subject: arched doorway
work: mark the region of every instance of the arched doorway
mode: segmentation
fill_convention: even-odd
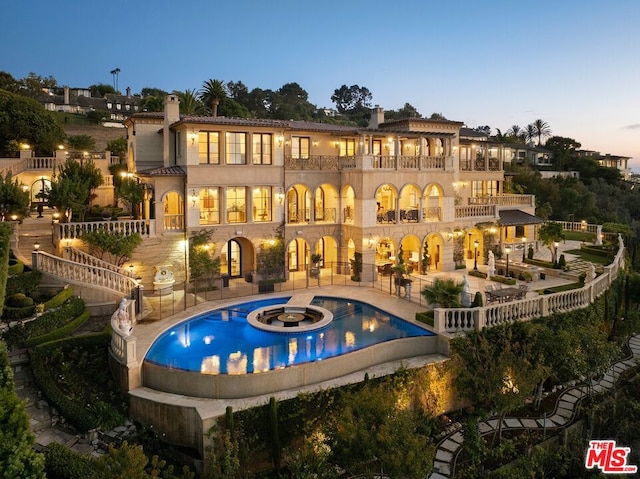
[[[442,236],[438,233],[432,233],[427,236],[425,241],[427,245],[428,263],[428,270],[442,271],[443,265],[443,260],[444,242]],[[424,242],[423,247],[424,249]]]
[[[222,275],[227,275],[232,278],[241,277],[243,270],[242,251],[242,247],[240,243],[237,239],[231,239],[222,246],[220,257],[220,271]]]
[[[31,186],[30,194],[30,198],[32,207],[40,205],[45,206],[47,205],[47,196],[51,189],[51,180],[43,176],[35,181]]]
[[[171,191],[166,193],[163,200],[164,224],[164,229],[170,231],[184,230],[184,203],[182,194],[175,191]]]
[[[291,272],[305,270],[309,256],[310,256],[308,243],[303,238],[296,238],[290,242],[287,248],[288,270]]]

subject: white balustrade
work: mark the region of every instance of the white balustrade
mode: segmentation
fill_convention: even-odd
[[[34,251],[32,254],[34,269],[63,278],[67,281],[79,284],[86,284],[103,287],[128,296],[137,284],[136,280],[132,278],[111,270],[100,267],[76,263],[41,251]]]
[[[446,309],[438,308],[434,310],[434,327],[437,332],[444,332],[452,334],[471,331],[518,321],[525,321],[552,314],[571,311],[586,307],[596,298],[605,292],[617,276],[618,272],[624,261],[624,248],[620,248],[612,264],[604,268],[604,273],[581,288],[503,303],[474,308],[464,308]]]
[[[485,217],[496,217],[496,205],[492,204],[487,204],[485,205],[462,205],[455,206],[455,218]]]
[[[103,268],[133,278],[137,275],[125,269],[96,257],[91,255],[88,253],[73,247],[65,247],[63,251],[63,258],[71,261],[75,263],[83,264],[89,266]]]
[[[112,221],[108,220],[92,222],[86,222],[58,223],[54,224],[54,243],[68,239],[80,239],[85,232],[102,230],[112,233],[117,233],[125,235],[130,235],[136,233],[143,235],[148,234],[147,221],[149,221],[144,219],[132,220],[120,220]]]

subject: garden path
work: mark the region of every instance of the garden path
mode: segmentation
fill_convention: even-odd
[[[564,427],[572,422],[580,401],[588,395],[588,385],[584,384],[568,388],[559,395],[554,413],[548,416],[536,419],[530,418],[505,417],[503,422],[502,431]],[[433,472],[428,479],[446,479],[455,477],[455,468],[457,458],[462,449],[464,438],[463,431],[458,428],[443,438],[438,444],[436,451]],[[592,392],[599,393],[611,389],[622,373],[640,364],[640,334],[636,334],[629,339],[628,344],[631,351],[630,357],[617,362],[607,370],[599,380],[592,382]],[[495,416],[479,423],[479,431],[482,436],[493,433],[498,429],[499,417]]]

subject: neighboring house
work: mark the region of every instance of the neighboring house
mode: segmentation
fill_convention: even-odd
[[[528,164],[538,166],[551,166],[551,152],[544,148],[530,144],[498,142],[492,137],[483,132],[464,127],[460,131],[460,158],[466,164],[470,164],[477,158],[488,158],[489,169],[498,164]]]
[[[78,114],[85,114],[96,110],[109,112],[109,116],[108,120],[118,121],[122,121],[131,114],[138,111],[138,104],[141,99],[140,97],[132,96],[130,88],[127,88],[126,95],[114,94],[108,94],[103,97],[92,97],[89,89],[63,87],[63,95],[48,93],[41,95],[36,99],[48,110]]]
[[[590,150],[576,150],[576,155],[579,157],[586,157],[594,159],[598,162],[601,167],[615,168],[619,170],[623,179],[628,181],[631,177],[631,168],[629,168],[628,163],[631,157],[620,156],[608,154],[603,155],[599,152]]]
[[[467,139],[462,140],[461,122],[412,119],[385,122],[383,109],[375,108],[368,129],[312,122],[180,115],[178,96],[166,96],[164,113],[138,112],[125,119],[129,145],[128,168],[154,192],[142,208],[148,218],[155,220],[155,234],[181,242],[184,236],[203,229],[211,230],[215,255],[220,256],[222,273],[238,279],[254,271],[256,252],[278,234],[280,227],[286,247],[286,263],[289,271],[304,270],[310,263],[310,254],[321,253],[324,265],[335,264],[339,272],[348,273],[349,262],[357,251],[362,254],[363,263],[381,266],[394,262],[401,251],[406,262],[417,264],[427,243],[430,269],[450,270],[490,248],[512,243],[521,248],[536,240],[535,200],[531,195],[503,195],[504,161],[501,156],[493,157],[491,148],[480,156]],[[375,273],[372,268],[362,272],[363,280],[370,280]]]

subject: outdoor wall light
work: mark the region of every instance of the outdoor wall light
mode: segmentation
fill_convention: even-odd
[[[38,251],[40,247],[40,243],[36,240],[34,243],[34,247],[33,245],[35,251]]]
[[[281,135],[277,137],[277,140],[278,146],[282,146],[284,142],[284,136]]]
[[[373,248],[375,244],[375,240],[372,236],[370,232],[369,234],[368,243],[369,248],[371,249]]]
[[[193,146],[195,142],[198,137],[198,134],[194,131],[193,130],[190,134],[191,143]]]

